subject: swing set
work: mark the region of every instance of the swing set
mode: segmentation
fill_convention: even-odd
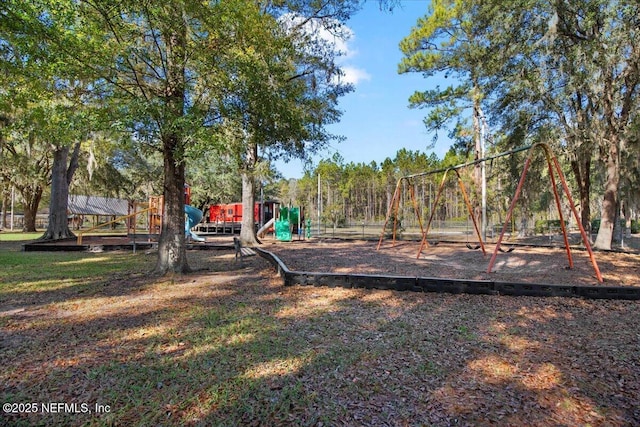
[[[484,255],[486,253],[485,246],[479,230],[476,218],[466,191],[464,183],[458,169],[449,168],[445,171],[435,199],[432,206],[426,229],[423,233],[423,237],[421,243],[420,248],[416,257],[419,258],[426,244],[428,244],[427,237],[434,215],[436,207],[439,201],[446,182],[449,171],[453,170],[456,174],[458,183],[469,215],[472,219],[476,236],[479,242],[478,246],[474,248],[467,242],[466,244],[469,249],[476,249],[481,248]]]
[[[508,209],[502,229],[497,241],[487,268],[487,273],[491,273],[495,264],[498,252],[513,252],[513,246],[506,250],[502,250],[502,242],[512,217],[514,208],[522,190],[532,159],[535,149],[539,148],[543,150],[547,164],[556,206],[558,211],[565,249],[568,257],[569,269],[573,268],[574,264],[563,215],[560,198],[556,183],[556,174],[560,181],[561,185],[579,229],[582,241],[587,251],[598,281],[602,284],[603,278],[599,269],[587,235],[583,227],[558,160],[547,143],[538,143],[512,150],[456,166],[401,177],[398,181],[385,221],[376,250],[380,249],[389,222],[393,214],[392,246],[395,246],[398,221],[399,206],[402,193],[402,183],[407,181],[413,207],[419,223],[422,237],[420,246],[417,256],[419,258],[425,246],[429,244],[427,237],[434,215],[435,209],[439,201],[450,171],[454,171],[469,215],[473,221],[474,229],[479,243],[477,247],[473,247],[467,240],[466,246],[470,249],[482,249],[483,255],[486,255],[485,243],[482,238],[469,198],[460,174],[459,170],[476,164],[528,150],[526,161],[513,198]],[[444,173],[435,199],[431,207],[430,216],[425,229],[420,217],[413,184],[413,179],[420,176],[434,175],[435,174]]]

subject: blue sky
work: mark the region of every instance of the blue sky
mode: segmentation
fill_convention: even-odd
[[[431,79],[427,80],[419,73],[398,75],[397,70],[402,54],[399,49],[399,42],[410,33],[412,27],[416,25],[417,19],[426,15],[429,0],[405,0],[391,12],[381,11],[376,0],[368,0],[363,8],[346,23],[353,32],[353,37],[347,43],[347,54],[342,62],[343,68],[355,85],[355,91],[341,98],[339,104],[343,114],[340,123],[329,126],[331,133],[345,136],[346,140],[331,147],[314,158],[314,164],[324,158],[330,158],[337,150],[347,163],[369,163],[373,160],[379,164],[387,158],[394,158],[397,151],[402,148],[430,153],[427,148],[432,142],[433,134],[427,132],[422,122],[427,111],[408,108],[408,98],[415,91],[433,87],[439,83]],[[299,178],[303,176],[303,163],[299,160],[293,160],[288,163],[278,162],[275,167],[287,178]],[[446,132],[440,132],[438,141],[433,150],[441,159],[452,143],[446,138]]]

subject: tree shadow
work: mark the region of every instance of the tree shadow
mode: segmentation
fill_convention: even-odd
[[[550,299],[438,294],[284,286],[262,259],[255,257],[244,266],[174,278],[174,282],[141,279],[126,292],[100,288],[95,282],[92,296],[47,303],[34,317],[16,313],[3,317],[1,362],[7,369],[1,374],[3,402],[85,402],[109,405],[109,413],[4,415],[3,423],[30,425],[360,425],[511,425],[523,422],[528,425],[629,425],[640,421],[639,407],[638,338],[633,328],[612,326],[637,324],[640,319],[637,303],[554,298]],[[37,301],[37,292],[27,296]]]

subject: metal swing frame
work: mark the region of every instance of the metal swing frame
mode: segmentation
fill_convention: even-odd
[[[556,179],[556,173],[562,185],[563,190],[569,202],[570,207],[580,231],[583,243],[589,255],[590,260],[594,269],[598,282],[603,283],[603,278],[598,266],[592,249],[590,243],[580,219],[565,178],[559,163],[557,159],[549,145],[545,143],[537,143],[529,148],[529,153],[525,162],[524,167],[513,198],[507,213],[504,224],[488,266],[487,273],[491,273],[494,266],[498,252],[501,250],[501,244],[516,203],[521,193],[526,176],[531,163],[533,154],[536,148],[541,148],[545,155],[552,187],[560,221],[567,256],[570,270],[574,267],[573,259],[567,233],[561,206],[560,197],[557,190]]]
[[[433,207],[435,207],[441,194],[446,177],[450,170],[455,170],[470,214],[474,221],[474,227],[485,253],[484,245],[475,218],[472,213],[464,185],[461,181],[458,169],[484,162],[523,151],[529,151],[517,188],[506,215],[505,221],[488,266],[487,273],[491,273],[495,264],[498,252],[513,252],[513,247],[506,250],[501,249],[502,241],[513,212],[516,203],[520,195],[535,149],[539,147],[544,151],[558,212],[570,269],[574,267],[573,259],[561,207],[560,197],[557,190],[556,178],[557,174],[581,234],[582,241],[587,251],[597,279],[600,283],[604,282],[588,238],[580,219],[561,167],[557,159],[549,145],[545,143],[538,143],[526,146],[456,166],[406,176],[399,179],[385,221],[376,250],[379,250],[382,243],[387,225],[393,211],[395,214],[393,232],[393,246],[395,242],[397,229],[397,217],[401,192],[401,185],[404,179],[410,183],[414,177],[431,175],[444,172],[444,176]],[[410,193],[416,215],[419,221],[423,238],[417,257],[418,259],[424,247],[428,243],[426,239],[434,213],[434,209],[431,210],[430,217],[426,230],[423,227],[414,194],[413,185],[410,185]]]
[[[448,173],[453,170],[455,172],[459,186],[461,190],[469,216],[472,218],[475,232],[479,242],[479,248],[481,248],[484,255],[486,255],[486,251],[484,243],[480,233],[476,218],[473,214],[473,210],[465,188],[465,185],[457,168],[450,168],[445,171],[442,179],[435,199],[432,205],[429,219],[426,228],[423,232],[423,235],[420,247],[416,258],[419,258],[423,250],[425,245],[428,245],[427,238],[428,233],[434,216],[435,210],[439,201],[446,182]],[[469,244],[467,241],[467,247],[474,250]]]
[[[419,213],[417,201],[415,197],[415,192],[412,180],[412,177],[403,177],[398,180],[391,203],[389,207],[376,250],[380,249],[384,237],[385,231],[389,222],[392,213],[394,213],[394,220],[392,236],[392,246],[395,246],[395,244],[397,233],[399,206],[401,195],[401,189],[403,181],[406,181],[409,185],[409,191],[415,214],[418,219],[421,232],[422,234],[424,229],[423,227],[422,220]]]

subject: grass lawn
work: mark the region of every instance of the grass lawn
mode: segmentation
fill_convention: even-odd
[[[66,253],[19,252],[19,245],[0,240],[0,396],[3,406],[0,425],[32,425],[275,426],[562,425],[623,426],[640,424],[640,338],[636,325],[640,324],[640,305],[636,302],[427,294],[310,287],[284,287],[266,262],[255,256],[235,263],[232,251],[194,251],[188,255],[195,274],[157,279],[147,275],[157,255],[142,252]]]
[[[44,232],[18,232],[2,231],[0,234],[0,246],[4,242],[24,242],[34,240],[42,236]]]

